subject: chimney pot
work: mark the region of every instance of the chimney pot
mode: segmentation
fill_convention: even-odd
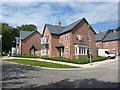
[[[58,24],[58,26],[61,26],[61,23],[59,19]]]
[[[98,32],[101,33],[101,31]]]

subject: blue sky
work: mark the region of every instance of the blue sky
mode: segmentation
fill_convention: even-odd
[[[35,24],[37,27],[39,32],[42,33],[44,25],[47,23],[50,24],[57,25],[59,18],[62,26],[65,26],[71,23],[84,17],[86,18],[96,32],[102,30],[100,31],[105,31],[109,29],[117,28],[118,26],[118,3],[116,2],[2,2],[2,23],[7,23],[12,26],[14,27],[19,26],[25,24]]]

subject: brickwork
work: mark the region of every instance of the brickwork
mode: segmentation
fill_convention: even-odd
[[[63,57],[72,58],[84,58],[89,56],[87,55],[75,55],[75,48],[74,43],[79,43],[84,44],[88,46],[88,39],[87,41],[88,34],[88,30],[90,29],[90,35],[92,38],[92,42],[90,43],[91,45],[92,51],[92,55],[93,57],[96,56],[96,47],[95,43],[96,39],[95,38],[95,34],[91,28],[89,28],[89,27],[87,23],[84,21],[83,21],[75,27],[72,31],[65,33],[61,35],[54,35],[50,34],[49,30],[46,26],[43,34],[43,38],[45,36],[49,36],[49,47],[48,52],[49,50],[49,55],[47,56],[52,57],[58,57],[60,56],[59,51],[58,47],[57,49],[56,46],[57,44],[62,43],[64,46],[63,51]],[[77,34],[79,34],[83,36],[83,40],[82,41],[78,41],[76,37]],[[67,54],[65,54],[65,50],[64,49],[67,47],[69,49],[69,53]],[[65,37],[68,36],[68,40],[65,40]]]
[[[37,51],[38,50],[41,48],[41,37],[42,37],[38,32],[34,32],[34,33],[25,39],[24,40],[20,40],[20,41],[21,54],[30,54],[30,50],[33,45]]]
[[[100,41],[96,42],[96,46],[99,46],[99,49],[109,49],[111,53],[118,54],[116,53],[120,54],[120,47],[119,49],[120,44],[120,40],[114,40],[110,41],[102,42]],[[115,43],[115,44],[114,45],[114,43]]]

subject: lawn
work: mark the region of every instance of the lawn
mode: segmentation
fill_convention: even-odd
[[[67,65],[60,64],[48,62],[40,61],[33,60],[23,59],[7,59],[2,61],[6,61],[19,63],[24,64],[25,64],[33,66],[39,66],[43,67],[56,68],[79,68],[81,67]]]
[[[88,58],[87,58],[73,59],[61,57],[52,57],[42,56],[28,55],[15,55],[15,57],[19,57],[28,58],[40,58],[50,60],[59,61],[66,62],[79,64],[83,64],[90,63],[90,59]],[[105,60],[108,58],[106,57],[93,57],[92,60],[92,62],[95,62]]]

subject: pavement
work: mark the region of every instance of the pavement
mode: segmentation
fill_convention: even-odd
[[[6,57],[3,57],[3,59],[16,59],[14,58],[19,59],[24,59],[33,60],[42,61],[55,63],[68,65],[81,67],[82,68],[92,68],[93,67],[102,65],[107,63],[116,62],[118,60],[118,56],[117,55],[116,59],[109,59],[101,61],[96,62],[92,62],[92,64],[88,63],[89,64],[78,64],[65,62],[58,61],[48,60],[44,59],[32,58],[28,58],[14,57],[8,57],[10,58]],[[59,68],[48,68],[49,69],[57,69]],[[79,68],[74,68],[77,69]],[[43,68],[44,68],[44,67],[43,66]],[[73,68],[72,67],[72,69],[73,69]],[[59,70],[60,70],[61,69],[59,69]],[[63,69],[62,68],[62,70],[63,70]],[[46,68],[46,69],[47,69],[47,68]]]
[[[39,67],[35,67],[24,65],[13,63],[4,61],[0,61],[2,62],[2,87],[5,88],[27,88],[39,90],[37,89],[42,88],[118,88],[118,83],[120,83],[120,82],[118,79],[118,78],[120,75],[118,67],[118,64],[120,61],[117,57],[116,59],[107,59],[109,60],[105,61],[106,62],[100,61],[97,66],[97,63],[94,63],[91,67],[90,63],[89,66],[87,68],[83,68],[74,70],[60,70],[46,69]]]

